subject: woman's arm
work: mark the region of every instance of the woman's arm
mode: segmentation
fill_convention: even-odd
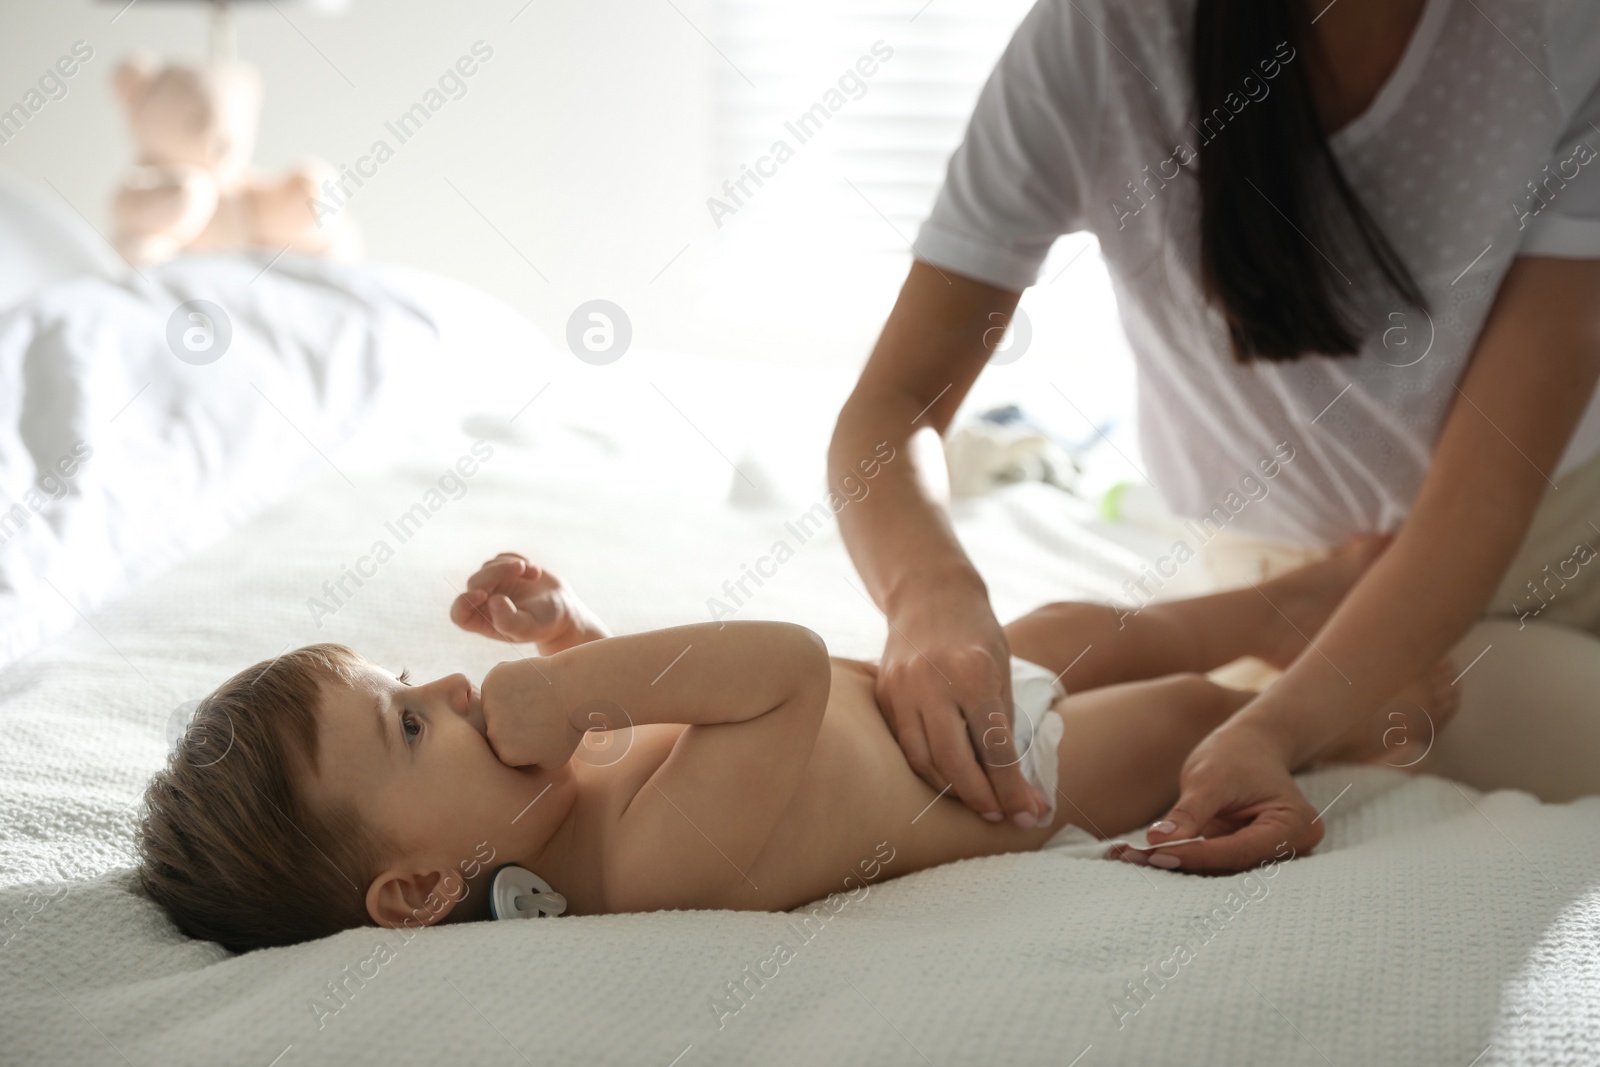
[[[980,763],[967,728],[982,736],[996,710],[1010,719],[1009,652],[982,579],[962,549],[943,506],[948,493],[940,438],[1003,333],[1020,295],[916,260],[856,387],[841,411],[828,452],[829,483],[842,483],[886,439],[896,458],[882,465],[869,495],[839,513],[841,536],[875,603],[885,612],[891,627],[879,673],[877,700],[911,767],[937,790],[949,787],[973,810],[999,818],[1043,811],[1010,751]]]
[[[1249,825],[1208,842],[1172,849],[1185,870],[1237,870],[1264,859],[1283,841],[1302,851],[1320,840],[1322,831],[1287,775],[1440,659],[1479,617],[1530,527],[1532,516],[1600,376],[1600,261],[1520,256],[1502,282],[1438,441],[1426,478],[1395,539],[1285,673],[1197,747],[1185,769],[1182,796],[1167,817],[1175,829],[1151,838],[1191,836],[1216,818]]]
[[[1556,465],[1600,378],[1600,261],[1518,257],[1507,272],[1437,444],[1424,482],[1393,543],[1357,584],[1317,636],[1315,643],[1242,718],[1273,730],[1284,739],[1292,764],[1310,758],[1354,721],[1426,671],[1459,640],[1482,613],[1525,536]]]
[[[870,359],[838,418],[828,454],[829,483],[854,475],[859,460],[871,457],[877,442],[887,439],[901,459],[884,467],[868,499],[838,515],[843,536],[853,560],[875,602],[889,614],[928,580],[961,582],[982,593],[984,584],[954,534],[943,506],[948,490],[938,444],[1001,334],[997,331],[985,347],[984,328],[1007,323],[1021,295],[943,270],[915,259]],[[911,438],[924,430],[915,450]]]

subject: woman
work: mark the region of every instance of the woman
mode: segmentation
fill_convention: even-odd
[[[1006,643],[977,576],[939,504],[937,444],[1057,234],[1089,229],[1099,238],[1140,373],[1138,398],[1145,471],[1179,517],[1214,516],[1203,552],[1221,584],[1244,584],[1319,556],[1357,533],[1395,533],[1394,540],[1293,664],[1195,749],[1184,768],[1180,800],[1149,834],[1155,842],[1205,834],[1208,840],[1163,851],[1159,863],[1189,871],[1232,871],[1320,841],[1323,826],[1287,770],[1437,664],[1486,609],[1591,627],[1600,622],[1600,566],[1571,572],[1575,544],[1600,530],[1600,410],[1590,403],[1600,366],[1600,163],[1600,98],[1600,5],[1466,0],[1157,1],[1040,0],[1022,22],[985,87],[914,250],[916,259],[875,349],[839,419],[829,453],[830,478],[842,477],[886,435],[908,458],[883,468],[868,502],[839,516],[852,557],[890,623],[878,697],[911,766],[988,818],[1028,823],[1038,806],[1005,746],[983,732],[1010,709]],[[1243,477],[1272,477],[1271,494],[1241,510],[1226,506]],[[1546,565],[1564,568],[1558,598]]]

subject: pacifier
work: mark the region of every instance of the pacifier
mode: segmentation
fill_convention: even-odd
[[[506,864],[497,869],[492,879],[489,897],[492,916],[494,920],[559,916],[566,910],[566,900],[545,881],[531,871],[514,864]]]

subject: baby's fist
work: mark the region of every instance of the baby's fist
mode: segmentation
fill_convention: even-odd
[[[603,626],[557,576],[533,564],[520,554],[507,552],[487,562],[468,580],[466,592],[457,597],[450,609],[451,620],[464,629],[495,639],[517,643],[536,642],[542,655],[548,655],[596,637],[607,636]]]
[[[567,764],[583,737],[583,731],[573,726],[564,711],[551,675],[555,668],[550,662],[526,659],[497,664],[485,675],[480,690],[486,737],[499,760],[509,766],[535,766],[548,770]]]

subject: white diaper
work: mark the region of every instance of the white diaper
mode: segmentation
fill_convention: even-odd
[[[1013,656],[1011,661],[1013,698],[1015,707],[1013,731],[1017,750],[1023,754],[1019,764],[1026,779],[1051,801],[1048,812],[1038,825],[1049,826],[1055,822],[1058,775],[1057,753],[1063,732],[1061,716],[1050,708],[1055,700],[1066,695],[1065,689],[1050,670],[1038,664]],[[1103,857],[1114,842],[1104,841],[1073,823],[1063,822],[1059,830],[1041,846],[1041,850],[1061,851],[1069,855]],[[1144,847],[1142,834],[1129,839]]]
[[[1063,731],[1061,716],[1051,709],[1054,701],[1066,695],[1066,690],[1054,673],[1041,665],[1013,656],[1011,660],[1011,677],[1014,708],[1013,732],[1016,751],[1021,754],[1019,764],[1024,776],[1049,802],[1048,810],[1037,825],[1049,827],[1055,820],[1058,772],[1057,752]]]

